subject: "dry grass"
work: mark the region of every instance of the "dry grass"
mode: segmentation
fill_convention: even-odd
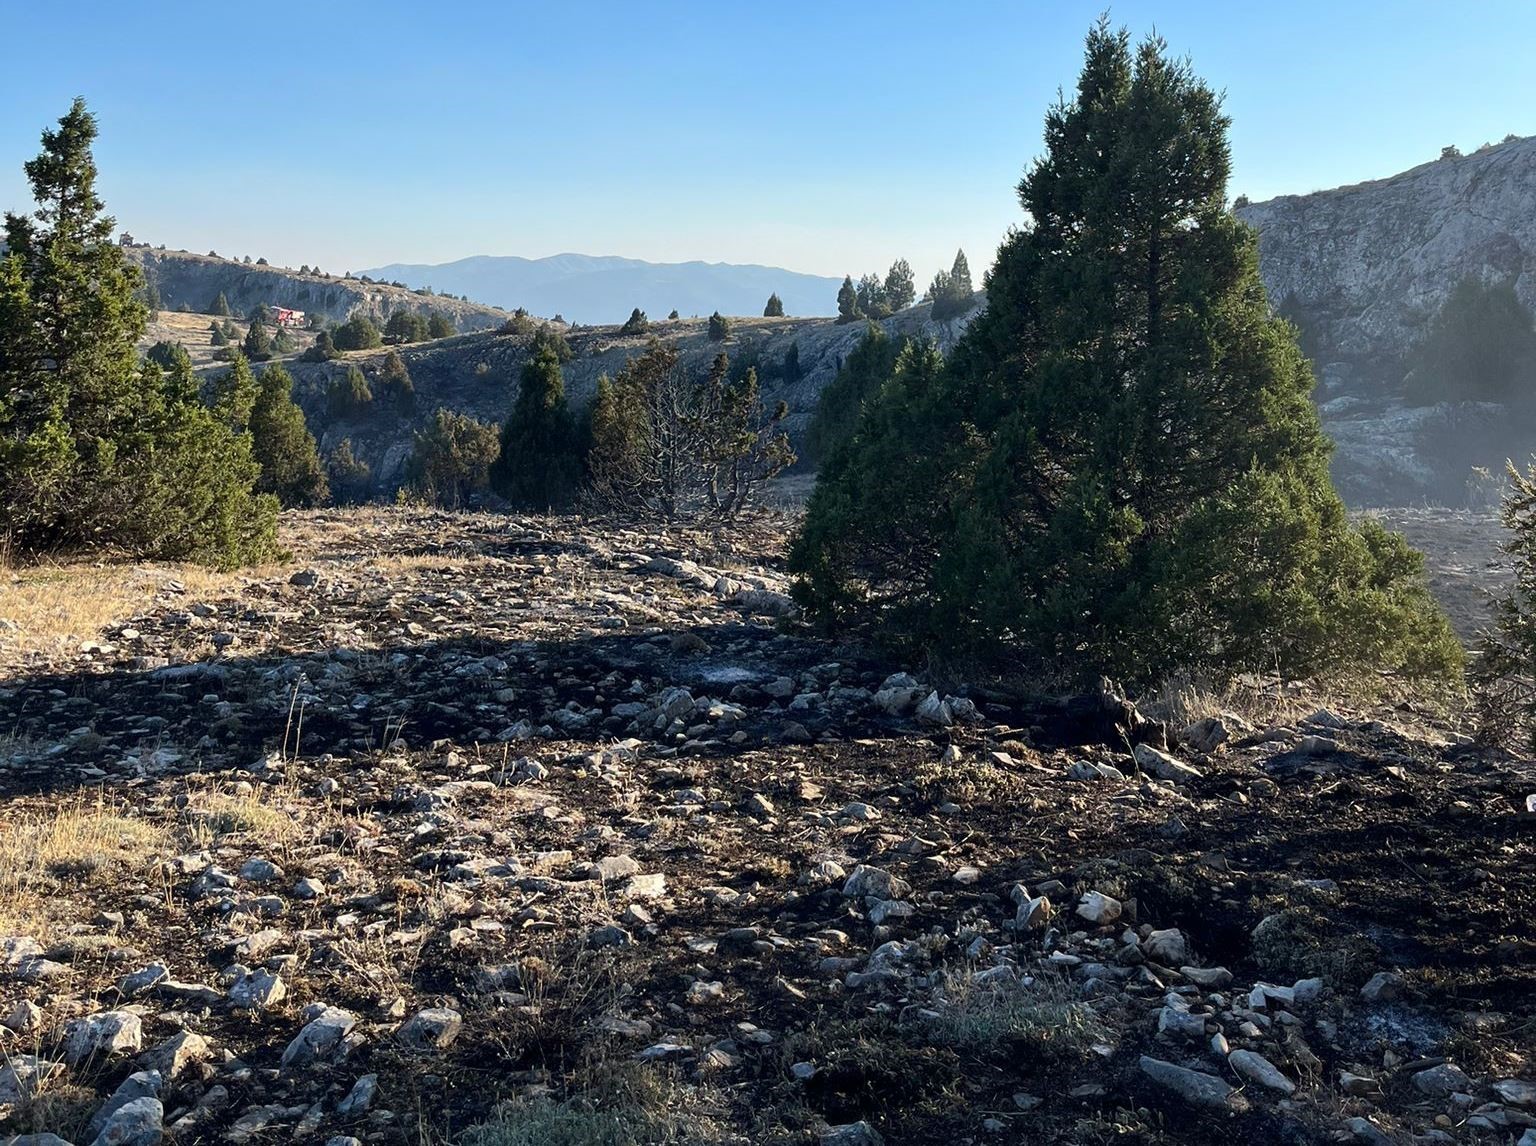
[[[58,925],[77,922],[68,898],[61,898],[58,891],[69,882],[114,873],[143,873],[170,851],[173,841],[161,827],[127,814],[127,809],[99,798],[73,800],[52,810],[12,811],[0,828],[0,933],[30,936],[44,942]]]
[[[1075,995],[1065,980],[1042,976],[1029,984],[1017,983],[977,984],[966,970],[947,972],[941,994],[945,1004],[923,1019],[923,1032],[929,1041],[973,1054],[1013,1054],[1026,1049],[1032,1058],[1068,1058],[1085,1056],[1094,1044],[1104,1042],[1110,1033],[1101,1015]]]
[[[142,610],[165,583],[175,580],[185,587],[189,601],[237,591],[243,582],[240,574],[224,573],[193,565],[139,565],[100,563],[44,564],[0,572],[0,618],[13,623],[17,628],[0,627],[0,669],[38,657],[46,658],[74,652],[82,641],[99,640],[107,630],[125,623]],[[260,576],[269,571],[254,569],[245,571],[246,576]]]
[[[249,791],[213,791],[193,795],[183,813],[190,847],[205,848],[232,841],[231,837],[248,837],[278,855],[309,839],[312,830],[292,812],[285,789],[256,787]]]

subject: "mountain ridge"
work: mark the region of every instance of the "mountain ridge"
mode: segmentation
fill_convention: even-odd
[[[564,252],[539,258],[514,255],[473,255],[443,263],[393,263],[356,272],[371,278],[404,282],[410,287],[446,290],[505,308],[521,307],[533,313],[587,323],[621,322],[635,306],[657,319],[675,309],[682,314],[704,315],[714,311],[741,316],[760,315],[770,294],[779,294],[787,313],[808,318],[834,315],[841,278],[808,274],[759,263],[712,262],[700,259],[662,263],[620,256]]]

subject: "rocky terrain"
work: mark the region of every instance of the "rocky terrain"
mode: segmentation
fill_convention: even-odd
[[[1405,354],[1418,342],[1450,291],[1467,276],[1512,282],[1525,304],[1536,308],[1536,137],[1510,139],[1467,155],[1442,158],[1391,177],[1355,185],[1239,206],[1236,215],[1259,230],[1261,271],[1273,304],[1299,324],[1319,377],[1318,399],[1327,428],[1339,445],[1333,475],[1346,497],[1356,504],[1475,503],[1473,467],[1501,468],[1506,457],[1522,461],[1536,448],[1536,431],[1497,406],[1461,402],[1409,408],[1401,402]]]
[[[318,315],[331,322],[341,322],[355,314],[367,315],[381,325],[390,314],[403,310],[425,316],[435,312],[446,315],[460,332],[493,329],[503,324],[508,314],[494,307],[436,295],[427,295],[382,283],[368,283],[327,274],[304,274],[290,268],[245,263],[211,256],[132,245],[123,250],[158,290],[163,310],[205,313],[221,291],[232,309],[243,315],[258,305],[289,307]]]
[[[1260,681],[1221,699],[1184,689],[1132,707],[1110,693],[1058,704],[924,677],[917,666],[819,639],[795,622],[779,564],[785,519],[765,515],[728,534],[562,519],[363,511],[285,515],[291,562],[227,576],[148,565],[24,571],[0,579],[0,1134],[50,1133],[74,1143],[232,1142],[973,1143],[1536,1142],[1536,940],[1531,929],[1536,777],[1527,761],[1474,746],[1457,720],[1423,701],[1361,708]],[[84,597],[105,601],[82,632]]]

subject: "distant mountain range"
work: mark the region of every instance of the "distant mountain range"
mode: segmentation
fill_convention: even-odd
[[[403,282],[411,288],[430,287],[508,309],[522,307],[540,317],[561,316],[568,321],[594,324],[623,322],[637,305],[653,319],[663,318],[674,308],[684,317],[720,312],[732,316],[760,315],[771,292],[780,295],[787,315],[812,317],[835,314],[840,278],[816,276],[768,266],[697,262],[655,263],[617,257],[565,254],[539,259],[504,256],[476,256],[438,265],[394,264],[355,272],[376,279]]]

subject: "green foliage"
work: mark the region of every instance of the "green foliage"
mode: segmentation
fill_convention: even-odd
[[[292,399],[293,378],[282,366],[272,365],[262,371],[249,422],[253,454],[262,471],[255,488],[260,492],[273,494],[284,507],[308,507],[324,503],[329,495],[326,473],[321,464],[315,440],[309,431],[302,411]]]
[[[271,342],[273,354],[287,354],[292,352],[296,345],[292,334],[287,328],[279,327],[273,337]]]
[[[1249,670],[1308,676],[1375,666],[1424,676],[1456,673],[1460,649],[1422,582],[1420,558],[1397,537],[1373,526],[1353,527],[1327,476],[1328,445],[1309,395],[1313,380],[1288,323],[1271,316],[1259,276],[1255,235],[1226,211],[1227,123],[1216,96],[1154,38],[1133,54],[1127,37],[1101,22],[1088,38],[1087,61],[1075,96],[1047,116],[1047,150],[1019,187],[1028,225],[1011,233],[988,280],[989,300],[946,364],[930,345],[909,345],[859,419],[854,435],[826,464],[790,556],[803,602],[823,622],[854,622],[938,653],[1076,681],[1102,673],[1144,685],[1177,670],[1217,676]]]
[[[271,337],[260,319],[252,319],[242,346],[242,352],[247,359],[253,362],[262,362],[271,358],[273,353],[273,345]]]
[[[932,318],[937,321],[944,321],[969,312],[974,306],[974,290],[966,257],[962,249],[957,254],[951,270],[947,272],[941,271],[935,276],[927,296],[932,305]]]
[[[1502,506],[1501,519],[1507,533],[1503,548],[1513,567],[1513,584],[1494,601],[1493,625],[1480,635],[1479,653],[1471,673],[1475,689],[1480,739],[1499,745],[1516,744],[1527,749],[1536,747],[1536,460],[1523,472],[1512,463],[1508,465],[1509,489]]]
[[[716,311],[709,317],[707,331],[710,341],[723,342],[730,337],[732,325],[729,319]]]
[[[535,330],[530,346],[530,355],[535,356],[547,349],[553,353],[560,364],[566,364],[574,360],[575,354],[568,341],[562,333],[550,323],[543,323]]]
[[[79,99],[55,129],[44,132],[42,153],[25,167],[37,208],[31,216],[5,216],[5,255],[0,258],[0,548],[24,556],[89,547],[112,547],[150,556],[231,564],[267,555],[274,545],[275,504],[251,493],[256,473],[246,438],[227,429],[199,402],[197,381],[184,350],[156,354],[169,368],[140,360],[135,346],[145,327],[145,307],[135,296],[140,278],[111,237],[113,225],[95,191],[97,172],[91,151],[97,124]]]
[[[575,496],[582,472],[582,452],[576,423],[567,406],[559,358],[553,344],[539,347],[523,368],[517,400],[500,434],[499,456],[490,471],[491,488],[515,506],[543,511],[567,503]]]
[[[163,370],[170,370],[175,367],[180,357],[186,357],[190,360],[184,347],[179,343],[174,344],[161,340],[152,345],[145,355],[146,360],[154,363]]]
[[[450,337],[456,333],[455,327],[451,319],[441,312],[433,311],[428,318],[427,329],[427,337],[434,340]]]
[[[392,350],[386,357],[380,372],[378,396],[402,416],[408,416],[415,412],[416,398],[414,385],[405,362],[398,352]]]
[[[351,438],[343,438],[326,458],[326,471],[333,501],[338,505],[356,505],[365,503],[371,497],[373,481],[371,468],[354,454]]]
[[[230,317],[232,312],[224,292],[220,291],[210,304],[207,313],[221,317]]]
[[[416,495],[444,508],[460,508],[489,487],[489,472],[498,455],[498,435],[496,427],[439,407],[426,429],[415,434],[412,453],[406,463],[407,486]]]
[[[858,313],[866,318],[878,320],[889,316],[891,309],[887,303],[884,284],[878,275],[868,274],[862,277],[856,288],[855,296]]]
[[[248,360],[237,353],[230,369],[214,379],[210,387],[210,403],[214,412],[236,433],[246,433],[260,388]]]
[[[893,340],[878,324],[870,323],[862,339],[843,363],[834,379],[822,392],[806,433],[805,446],[807,459],[814,465],[822,465],[853,434],[865,402],[874,395],[891,375],[898,357],[907,344],[907,339]]]
[[[886,304],[891,312],[899,311],[913,304],[916,299],[914,274],[910,265],[905,259],[898,259],[893,263],[886,276],[883,286]]]
[[[785,355],[780,371],[780,376],[785,384],[792,385],[800,381],[803,377],[803,370],[800,360],[799,346],[797,342],[791,344]]]
[[[337,350],[344,351],[374,349],[382,346],[382,338],[376,326],[366,315],[355,314],[337,328],[333,336],[333,341]]]
[[[678,310],[675,308],[669,312],[668,319],[672,321],[678,320],[680,316]]]
[[[763,312],[764,317],[784,317],[784,312],[783,304],[776,292],[770,294]]]
[[[649,329],[649,321],[645,313],[636,307],[620,329],[619,334],[624,335],[634,335],[647,333]]]
[[[355,365],[349,365],[344,375],[331,380],[327,393],[327,406],[330,417],[337,420],[362,417],[371,411],[374,396],[363,372]]]
[[[535,332],[535,324],[525,308],[518,307],[496,332],[502,335],[510,335],[529,336]]]
[[[857,320],[864,316],[859,308],[857,291],[850,276],[846,276],[837,296],[838,316],[838,324],[846,324]]]
[[[300,360],[307,363],[321,363],[334,360],[339,354],[330,331],[322,330],[317,334],[315,341],[300,356]]]
[[[429,322],[423,315],[401,310],[392,314],[386,323],[384,330],[384,338],[386,342],[396,345],[424,341],[429,337]]]
[[[217,322],[211,322],[209,328],[211,346],[220,347],[227,346],[228,340],[221,327]]]
[[[781,426],[788,409],[781,402],[771,413],[763,408],[755,370],[733,383],[728,356],[719,354],[703,380],[690,379],[682,370],[677,349],[653,343],[644,355],[629,361],[615,380],[600,379],[590,421],[591,442],[587,462],[591,492],[600,505],[615,512],[673,520],[705,515],[732,518],[746,506],[755,487],[793,463],[794,457]]]
[[[1485,401],[1536,406],[1536,321],[1517,295],[1512,282],[1490,283],[1471,276],[1460,281],[1444,302],[1424,338],[1408,356],[1409,371],[1404,386],[1406,400],[1424,406],[1443,401]]]

